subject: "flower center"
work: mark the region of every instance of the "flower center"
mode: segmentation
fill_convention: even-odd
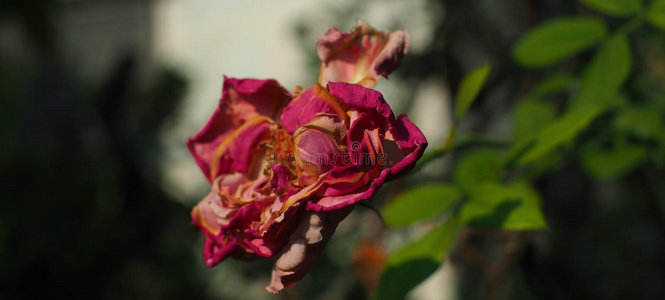
[[[270,165],[278,163],[288,166],[293,164],[295,160],[293,152],[293,138],[278,122],[270,125],[270,143],[263,145],[271,149],[270,150],[267,158]]]

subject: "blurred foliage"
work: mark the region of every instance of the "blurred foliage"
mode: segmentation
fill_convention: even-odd
[[[413,173],[418,185],[407,188],[382,208],[386,224],[406,233],[430,225],[436,229],[392,252],[373,297],[379,299],[390,294],[400,298],[434,271],[433,260],[424,260],[418,255],[405,259],[404,249],[419,248],[425,239],[433,245],[447,240],[451,234],[433,233],[445,226],[462,227],[454,247],[445,246],[449,260],[456,266],[459,299],[660,299],[665,293],[663,286],[665,263],[665,198],[664,173],[665,63],[664,1],[619,0],[541,1],[476,1],[432,0],[426,2],[428,12],[446,12],[433,18],[433,36],[425,49],[409,54],[395,75],[411,95],[404,100],[412,102],[421,83],[431,78],[445,78],[445,85],[458,95],[455,102],[455,121],[443,145],[431,145]],[[428,167],[442,157],[453,162],[440,173],[427,173]],[[405,266],[401,282],[395,279],[397,273],[390,262],[395,260]],[[476,68],[486,61],[492,63],[492,70],[481,68]],[[502,124],[512,124],[512,130],[502,130]],[[397,20],[394,29],[403,26]]]
[[[410,225],[420,221],[432,219],[448,209],[460,199],[462,195],[459,189],[455,186],[444,184],[426,184],[411,189],[402,193],[384,207],[381,212],[385,221],[388,226],[397,227]]]
[[[490,67],[489,64],[485,64],[484,66],[476,70],[472,73],[467,76],[461,84],[456,102],[455,119],[459,120],[465,115],[469,107],[475,99],[479,92],[490,71]]]
[[[536,67],[545,67],[557,62],[581,51],[595,44],[606,36],[607,32],[605,24],[597,18],[581,17],[573,18],[572,17],[555,19],[547,22],[530,31],[514,45],[512,55],[514,60],[523,66]]]
[[[372,295],[372,299],[390,300],[393,299],[403,299],[410,289],[425,279],[435,271],[442,263],[446,253],[452,246],[456,238],[458,230],[458,223],[454,218],[450,217],[448,219],[437,226],[420,238],[397,250],[389,257],[379,283],[379,289]]]

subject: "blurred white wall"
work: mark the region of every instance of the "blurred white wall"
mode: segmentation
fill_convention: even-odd
[[[155,51],[158,58],[181,67],[191,81],[191,89],[189,93],[186,118],[198,125],[208,118],[219,97],[223,75],[232,77],[277,78],[286,88],[291,89],[304,78],[304,68],[292,29],[293,21],[306,9],[315,7],[314,2],[306,0],[282,1],[259,0],[251,1],[225,1],[211,0],[189,1],[165,0],[156,2],[155,11],[154,41]]]

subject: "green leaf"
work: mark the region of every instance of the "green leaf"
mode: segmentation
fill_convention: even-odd
[[[647,21],[653,26],[661,30],[665,31],[665,0],[654,0],[649,6],[647,13]]]
[[[537,85],[532,89],[527,98],[533,98],[540,99],[548,94],[566,90],[574,86],[577,80],[573,77],[563,74],[557,74],[549,77],[543,80]]]
[[[472,103],[475,99],[482,87],[490,71],[490,66],[488,63],[470,73],[461,83],[457,97],[457,105],[455,114],[455,118],[458,120],[464,116]]]
[[[555,119],[556,115],[556,109],[552,103],[527,98],[520,102],[516,109],[514,121],[515,135],[517,140],[533,136],[540,130]]]
[[[584,17],[567,17],[549,21],[534,28],[521,37],[514,45],[512,52],[513,59],[519,64],[526,67],[545,67],[569,57],[583,50],[592,46],[604,38],[607,34],[607,29],[604,23],[600,19]]]
[[[546,228],[547,226],[540,208],[540,195],[525,182],[515,182],[507,186],[503,186],[496,183],[488,182],[484,182],[475,187],[470,193],[469,200],[465,203],[460,212],[460,222],[476,228],[499,228],[509,230],[532,230]]]
[[[409,225],[418,221],[429,220],[439,215],[459,200],[461,199],[462,195],[461,191],[455,186],[443,184],[428,184],[415,187],[400,194],[383,208],[382,213],[385,222],[390,226],[396,227]]]
[[[572,102],[570,108],[574,109],[581,106],[592,105],[607,105],[613,100],[630,73],[632,61],[630,47],[624,35],[616,35],[604,43],[594,56],[586,70],[582,79],[579,92]]]
[[[593,176],[598,179],[605,180],[614,179],[623,175],[632,170],[645,159],[647,155],[647,151],[642,147],[634,145],[619,144],[609,148],[604,148],[599,142],[591,142],[583,147],[581,155],[584,168]]]
[[[567,113],[563,116],[541,129],[531,141],[525,140],[517,144],[531,147],[527,150],[520,148],[523,153],[517,160],[517,164],[524,164],[534,161],[551,152],[561,145],[570,141],[598,115],[617,99],[618,91],[628,76],[631,66],[631,55],[627,39],[622,35],[616,35],[605,43],[594,56],[583,77],[580,87],[580,91],[572,101]],[[514,155],[513,159],[518,158]],[[519,153],[515,151],[511,153]]]
[[[574,111],[571,111],[549,124],[539,131],[534,138],[532,146],[517,160],[517,164],[525,164],[534,161],[551,152],[561,145],[574,139],[580,131],[584,129],[603,111],[603,107],[585,107]]]
[[[389,256],[381,276],[378,287],[371,296],[371,299],[381,300],[404,299],[405,295],[412,289],[430,276],[441,265],[446,254],[452,246],[456,239],[459,230],[459,226],[456,220],[452,217],[447,220],[436,227],[416,241],[397,250]]]
[[[642,4],[641,0],[582,0],[583,3],[592,8],[598,11],[606,14],[612,16],[621,17],[625,17],[633,15],[639,12],[642,8]]]
[[[483,149],[469,152],[462,157],[457,163],[454,170],[453,177],[454,182],[464,190],[467,191],[474,189],[477,184],[484,181],[497,181],[499,178],[501,167],[501,154],[495,151]]]
[[[501,167],[502,170],[507,170],[511,168],[517,164],[521,158],[533,148],[536,143],[536,139],[533,135],[516,141],[510,149],[503,160]]]
[[[630,106],[620,109],[614,123],[617,129],[642,139],[658,140],[662,135],[665,130],[662,114],[657,107],[650,105],[645,105],[641,106]]]

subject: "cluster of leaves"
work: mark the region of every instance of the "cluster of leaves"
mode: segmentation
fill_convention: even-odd
[[[665,125],[663,118],[665,107],[655,99],[634,96],[627,92],[625,84],[634,73],[635,56],[631,47],[631,34],[646,23],[657,29],[665,31],[665,0],[655,0],[644,6],[641,0],[581,0],[583,4],[601,14],[625,20],[624,24],[613,29],[600,17],[588,16],[560,17],[537,25],[521,37],[513,46],[512,55],[514,62],[528,71],[540,72],[544,76],[523,95],[516,96],[519,100],[514,112],[514,140],[506,143],[507,147],[497,150],[494,144],[482,139],[466,137],[457,133],[457,124],[466,114],[490,72],[490,66],[486,64],[466,76],[458,90],[453,128],[443,146],[429,150],[419,163],[419,168],[440,157],[472,144],[481,144],[464,154],[455,164],[451,182],[420,185],[407,190],[381,210],[386,224],[392,227],[403,227],[425,222],[435,224],[431,230],[418,239],[392,252],[381,276],[379,287],[372,295],[373,299],[401,299],[414,287],[432,274],[440,265],[453,244],[461,227],[484,228],[520,231],[543,229],[547,227],[541,208],[541,197],[533,185],[533,181],[552,170],[564,160],[577,160],[591,177],[601,181],[616,179],[646,163],[662,167],[665,154]],[[590,54],[587,64],[575,65],[575,57]]]

